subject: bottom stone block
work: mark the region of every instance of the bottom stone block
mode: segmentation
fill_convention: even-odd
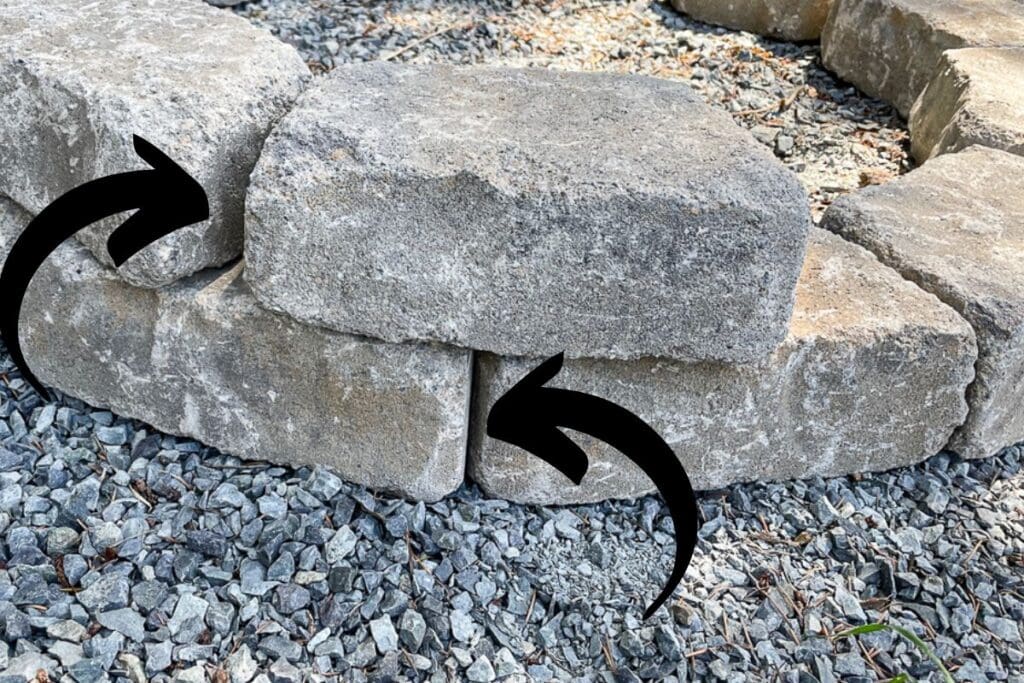
[[[967,413],[965,391],[974,376],[976,346],[972,328],[950,308],[878,262],[867,250],[815,229],[798,287],[796,307],[786,341],[770,358],[758,365],[689,364],[659,359],[632,361],[569,360],[551,384],[601,396],[639,415],[666,439],[686,468],[696,489],[709,489],[744,480],[782,479],[881,470],[914,463],[941,450]],[[643,495],[655,489],[639,468],[611,447],[580,434],[570,433],[590,456],[590,470],[578,488],[547,463],[485,435],[486,416],[493,402],[540,361],[479,356],[469,463],[469,474],[491,495],[529,503],[564,504]]]
[[[348,480],[415,499],[439,500],[463,481],[472,353],[443,347],[387,344],[307,326],[259,308],[240,276],[241,268],[204,273],[158,291],[130,287],[71,241],[58,249],[37,273],[27,293],[21,319],[23,348],[29,363],[45,383],[88,402],[146,422],[164,432],[191,437],[236,456],[294,464],[326,464]],[[0,259],[30,218],[5,199],[0,199]]]

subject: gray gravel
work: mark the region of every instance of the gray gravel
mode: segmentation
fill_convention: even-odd
[[[639,615],[661,586],[673,552],[670,518],[657,498],[548,510],[485,499],[471,485],[435,505],[413,504],[345,484],[329,471],[245,462],[66,399],[42,405],[0,351],[0,683],[31,679],[41,667],[54,680],[203,681],[394,680],[573,680],[872,681],[906,671],[923,680],[936,680],[931,664],[906,643],[885,633],[834,642],[830,636],[852,625],[876,621],[904,625],[929,642],[961,681],[1024,681],[1020,623],[1024,615],[1024,476],[1019,446],[988,460],[964,462],[942,453],[920,466],[869,477],[737,486],[700,495],[705,522],[696,556],[672,606],[643,623]]]
[[[378,59],[469,64],[492,64],[640,73],[687,82],[713,105],[725,109],[799,175],[810,194],[816,217],[834,197],[868,183],[877,183],[910,169],[909,140],[905,124],[889,105],[863,95],[827,72],[821,64],[818,44],[791,44],[698,23],[655,0],[356,0],[265,0],[240,4],[234,10],[297,48],[316,73],[340,64]]]

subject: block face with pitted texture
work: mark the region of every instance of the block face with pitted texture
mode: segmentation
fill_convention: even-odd
[[[0,191],[35,214],[70,189],[100,177],[146,168],[133,149],[132,135],[140,135],[176,161],[205,188],[210,204],[210,219],[183,229],[153,245],[122,266],[120,274],[136,285],[155,287],[233,259],[241,253],[244,197],[249,175],[267,133],[300,92],[310,73],[294,49],[245,21],[196,0],[46,0],[4,0],[0,10]],[[124,216],[102,222],[80,234],[80,239],[104,262],[111,263],[105,239]]]
[[[976,144],[1024,155],[1024,47],[1018,48],[970,48],[945,52],[938,72],[919,97],[910,114],[910,125],[913,155],[921,163],[940,154],[959,151]]]
[[[904,116],[908,116],[916,99],[940,69],[942,54],[946,50],[970,47],[1024,47],[1024,4],[1015,0],[835,0],[822,33],[822,59],[826,67],[868,94],[888,101]]]
[[[786,40],[799,41],[818,39],[828,15],[832,0],[671,0],[674,8],[700,21]]]
[[[373,64],[337,68],[305,93],[268,140],[254,174],[247,204],[246,277],[261,304],[304,321],[393,342],[436,341],[515,356],[564,352],[570,357],[636,358],[650,355],[745,362],[763,358],[783,340],[810,224],[807,196],[795,177],[724,113],[710,109],[686,85],[644,77],[497,68]]]

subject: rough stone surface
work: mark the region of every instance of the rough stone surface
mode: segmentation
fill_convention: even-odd
[[[97,406],[107,407],[143,420],[164,431],[192,437],[238,456],[279,462],[329,465],[349,480],[418,499],[436,500],[455,489],[463,479],[471,361],[469,352],[428,346],[391,345],[306,326],[258,307],[235,269],[208,272],[160,290],[135,289],[93,259],[82,246],[64,244],[37,273],[27,293],[22,316],[22,337],[26,355],[42,381]],[[22,212],[0,199],[0,251],[29,219]]]
[[[566,351],[567,355],[628,358],[649,355],[732,361],[765,357],[784,336],[810,221],[806,195],[793,176],[724,114],[709,109],[684,85],[643,77],[528,70],[375,64],[338,68],[308,91],[269,139],[254,174],[247,206],[246,241],[247,279],[261,303],[309,322],[392,341],[432,340],[513,355]]]
[[[835,0],[822,33],[822,57],[826,66],[867,93],[890,102],[906,117],[916,99],[939,69],[942,51],[967,47],[1024,47],[1024,4],[1015,0]]]
[[[700,21],[782,39],[797,41],[817,39],[820,35],[831,5],[831,0],[672,0],[671,4],[677,9]]]
[[[824,226],[868,247],[888,264],[953,307],[975,328],[979,349],[977,378],[968,391],[970,414],[949,445],[963,457],[983,457],[1024,438],[1024,280],[1024,158],[997,150],[974,147],[956,154],[941,156],[897,181],[865,190],[837,202],[822,221]]]
[[[309,71],[294,49],[237,17],[196,0],[47,0],[6,0],[0,4],[0,170],[0,191],[35,213],[69,189],[94,178],[147,167],[132,149],[132,134],[141,135],[169,155],[204,186],[210,201],[211,219],[183,230],[144,251],[122,266],[122,275],[137,285],[156,286],[228,261],[241,252],[244,195],[250,172],[269,129],[299,93]],[[105,239],[120,220],[105,220],[80,236],[100,259],[110,264]]]
[[[943,153],[959,151],[977,143],[1024,156],[1024,48],[968,48],[944,52],[941,68],[917,100],[910,114],[910,123],[913,155],[920,162]]]
[[[551,384],[605,397],[644,418],[674,448],[697,489],[709,489],[744,480],[766,480],[884,470],[920,460],[940,450],[967,413],[963,394],[973,375],[976,347],[971,329],[954,311],[877,261],[869,252],[824,231],[814,230],[797,292],[797,302],[787,340],[763,365],[684,364],[665,360],[612,361],[570,360]],[[640,469],[611,447],[580,434],[570,433],[590,455],[590,469],[579,488],[544,462],[504,443],[485,437],[481,427],[471,435],[469,473],[488,493],[518,501],[551,504],[636,496],[654,488]],[[537,361],[510,360],[487,354],[480,356],[474,424],[482,425],[493,401],[534,366]]]

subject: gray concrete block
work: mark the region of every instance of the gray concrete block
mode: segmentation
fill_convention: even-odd
[[[0,191],[35,213],[71,188],[99,177],[148,167],[133,151],[132,136],[137,133],[165,152],[203,185],[210,199],[211,219],[182,230],[154,244],[122,266],[121,274],[135,285],[155,287],[238,257],[242,248],[244,198],[249,176],[268,131],[299,93],[310,73],[295,50],[241,18],[196,0],[6,0],[0,4],[0,138]],[[79,236],[104,263],[112,263],[106,249],[106,237],[126,216],[100,222]]]
[[[832,0],[670,0],[674,8],[700,21],[791,41],[814,40],[818,38],[828,15]]]
[[[824,216],[822,225],[874,251],[882,261],[950,305],[974,327],[979,347],[977,378],[968,391],[970,413],[965,424],[955,434],[949,446],[965,457],[986,457],[1024,438],[1024,260],[1024,157],[982,147],[972,147],[964,151],[937,157],[918,169],[890,183],[863,190],[838,200]]]
[[[43,382],[98,407],[142,420],[167,433],[190,437],[240,457],[297,465],[326,465],[348,480],[415,499],[437,500],[458,487],[463,480],[471,374],[471,352],[425,345],[393,345],[308,326],[258,307],[236,268],[207,272],[158,290],[131,287],[73,241],[62,245],[39,270],[28,290],[21,319],[22,341],[27,360]],[[0,199],[0,255],[28,222],[28,215],[5,199]]]
[[[1024,48],[968,48],[944,52],[939,70],[917,100],[910,114],[910,125],[913,155],[921,163],[940,154],[959,151],[978,144],[1024,156]]]
[[[261,304],[308,322],[392,341],[431,340],[512,355],[564,352],[569,356],[629,358],[655,354],[679,358],[747,361],[768,355],[784,337],[810,222],[806,194],[794,176],[724,113],[710,109],[685,85],[646,77],[496,68],[370,64],[338,68],[309,89],[269,139],[255,171],[247,205],[246,276]]]
[[[866,93],[891,103],[906,117],[920,93],[939,70],[941,57],[945,50],[972,47],[1024,46],[1024,4],[1014,0],[835,0],[822,33],[822,58],[825,66]]]

